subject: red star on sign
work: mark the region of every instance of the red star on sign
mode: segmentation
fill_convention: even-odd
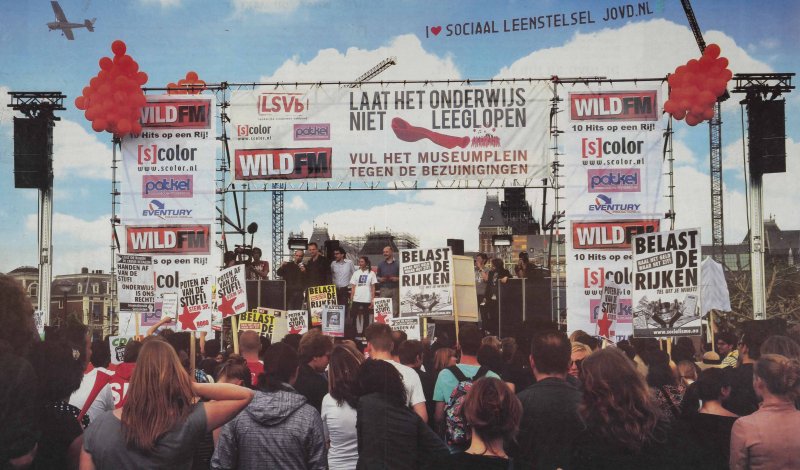
[[[375,322],[378,323],[386,324],[386,318],[389,316],[386,314],[379,314],[375,315]]]
[[[296,327],[292,326],[289,330],[289,334],[301,334],[302,330],[302,328],[300,327]]]
[[[201,312],[193,313],[189,311],[188,306],[184,306],[182,313],[178,317],[178,319],[181,324],[181,328],[185,330],[198,330],[194,322]]]
[[[604,311],[602,318],[597,321],[598,329],[599,327],[599,336],[606,338],[610,338],[610,328],[614,322],[608,318],[608,313]]]
[[[218,311],[223,314],[223,318],[234,315],[235,313],[233,308],[233,304],[237,297],[232,295],[230,299],[228,299],[224,296],[222,296],[222,300],[218,307]]]

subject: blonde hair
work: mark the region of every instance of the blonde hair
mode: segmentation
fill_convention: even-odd
[[[130,386],[125,405],[123,406],[121,420],[124,428],[125,438],[128,446],[143,452],[148,452],[153,450],[158,439],[175,427],[176,424],[183,422],[190,413],[193,406],[193,395],[190,377],[182,365],[173,347],[165,341],[157,337],[151,337],[144,341],[138,357],[135,369],[130,380]]]
[[[578,352],[583,352],[587,354],[588,355],[592,355],[593,351],[589,346],[583,343],[573,341],[571,344],[572,344],[571,352],[573,353]]]
[[[500,339],[496,336],[487,336],[482,339],[481,344],[484,345],[488,345],[498,350],[498,351],[502,351],[502,343]]]
[[[800,362],[794,359],[790,359],[784,356],[776,354],[767,354],[762,356],[756,363],[754,369],[754,375],[762,380],[769,392],[777,396],[786,397],[792,401],[800,398]]]

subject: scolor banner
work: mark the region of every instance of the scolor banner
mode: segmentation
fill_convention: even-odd
[[[302,181],[311,184],[404,181],[504,180],[509,185],[524,185],[527,179],[545,177],[547,170],[548,117],[552,88],[548,81],[481,84],[386,84],[379,87],[365,84],[358,88],[327,85],[274,87],[232,92],[229,111],[232,128],[230,143],[233,154],[234,179],[239,181],[268,182]]]

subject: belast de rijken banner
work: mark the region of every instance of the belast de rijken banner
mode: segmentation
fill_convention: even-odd
[[[213,274],[215,269],[211,260],[211,249],[214,243],[216,151],[215,98],[211,95],[184,96],[167,95],[163,96],[149,96],[141,116],[143,131],[139,136],[128,135],[122,139],[120,174],[120,226],[118,230],[121,254],[152,256],[152,279],[154,290],[154,304],[150,311],[159,312],[162,294],[169,292],[179,293],[181,282],[194,276]]]
[[[230,143],[233,153],[234,176],[235,180],[256,182],[299,180],[312,184],[365,182],[487,180],[505,180],[507,185],[524,185],[524,179],[545,177],[547,169],[550,101],[552,97],[552,85],[545,81],[482,84],[366,84],[357,89],[335,85],[284,86],[232,92],[229,111],[232,129]]]
[[[631,240],[636,234],[658,232],[666,209],[663,194],[663,136],[666,120],[661,113],[662,85],[652,84],[608,87],[596,84],[565,85],[559,92],[566,109],[559,121],[559,127],[564,129],[562,154],[565,210],[568,231],[566,235],[567,325],[570,332],[580,329],[591,333],[598,330],[597,320],[603,316],[602,292],[607,282],[619,287],[615,332],[617,336],[633,335],[631,286],[632,276]]]
[[[454,282],[451,249],[447,248],[400,250],[399,256],[400,262],[400,317],[421,316],[446,316],[453,315],[454,310],[453,299],[453,286]]]

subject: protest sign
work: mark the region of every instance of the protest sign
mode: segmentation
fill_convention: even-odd
[[[390,319],[390,325],[392,330],[405,332],[408,340],[420,340],[420,327],[421,323],[418,315],[413,317],[399,317]]]
[[[451,254],[450,248],[439,248],[435,249],[409,249],[400,251],[400,317],[408,317],[417,315],[430,316],[447,316],[453,314],[453,290]]]
[[[436,324],[431,321],[428,321],[427,325],[426,334],[426,338],[428,338],[433,342],[435,339],[435,328]]]
[[[179,302],[181,310],[177,318],[180,330],[189,331],[211,331],[211,323],[212,277],[209,275],[182,280],[180,284],[180,297]]]
[[[326,305],[322,311],[322,330],[325,335],[336,337],[344,337],[344,330],[345,306],[341,305]]]
[[[596,336],[615,342],[615,330],[620,298],[622,290],[619,286],[609,282],[603,287],[599,311],[595,313],[596,323]]]
[[[392,305],[392,298],[374,298],[374,323],[382,323],[386,324],[393,316]]]
[[[304,310],[289,310],[287,313],[287,334],[305,334],[308,330],[308,313]]]
[[[45,331],[44,328],[44,310],[35,310],[33,315],[35,327],[38,334],[43,341],[44,338]]]
[[[114,364],[119,364],[124,362],[124,355],[125,347],[129,341],[133,340],[135,338],[131,335],[132,336],[109,336],[109,343],[111,362]]]
[[[640,235],[633,238],[633,316],[634,336],[641,337],[689,336],[701,334],[701,318],[699,310],[700,270],[700,253],[701,245],[699,229],[685,229]]]
[[[323,286],[314,286],[308,288],[308,306],[311,317],[311,326],[318,326],[322,324],[322,312],[325,305],[337,305],[336,286],[334,285],[325,285]]]
[[[125,311],[145,312],[152,311],[154,300],[154,287],[152,256],[118,254],[116,262],[116,277],[118,285],[118,291],[120,310]]]
[[[254,331],[263,336],[271,338],[274,331],[275,321],[275,316],[276,312],[282,312],[277,310],[258,307],[256,309],[244,312],[239,315],[239,331]]]
[[[247,309],[247,298],[245,288],[245,265],[235,265],[220,272],[216,280],[218,300],[218,306],[217,310],[221,313],[223,318],[245,312]]]

